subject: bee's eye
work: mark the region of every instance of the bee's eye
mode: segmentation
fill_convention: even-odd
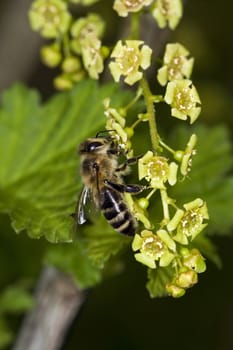
[[[87,151],[90,152],[96,151],[95,150],[103,145],[101,142],[95,141],[97,142],[94,142],[90,143],[87,147]]]

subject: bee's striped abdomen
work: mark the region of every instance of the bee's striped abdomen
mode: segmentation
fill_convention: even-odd
[[[105,217],[113,228],[119,232],[126,235],[133,236],[136,230],[136,225],[135,221],[126,204],[123,199],[122,194],[106,186],[101,189],[100,198],[100,207]]]

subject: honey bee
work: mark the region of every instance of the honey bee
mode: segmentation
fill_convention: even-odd
[[[122,234],[133,236],[136,230],[137,224],[124,199],[123,193],[127,192],[133,194],[140,193],[145,187],[134,184],[125,184],[122,177],[129,172],[129,165],[136,162],[141,157],[135,157],[127,159],[125,163],[119,164],[119,156],[124,154],[115,140],[110,137],[100,137],[96,136],[95,138],[89,138],[79,145],[79,153],[81,157],[81,175],[84,186],[79,199],[76,216],[77,223],[81,225],[87,220],[84,208],[89,200],[92,200],[97,208],[101,211],[108,222],[115,230]]]

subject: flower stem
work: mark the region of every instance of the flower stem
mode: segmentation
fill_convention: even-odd
[[[149,200],[154,193],[155,193],[156,189],[152,189],[147,196],[146,199]]]
[[[154,98],[151,91],[147,81],[144,77],[141,80],[141,85],[147,108],[148,120],[149,124],[150,134],[153,151],[156,152],[160,151],[159,140],[159,136],[157,131],[156,118],[154,106],[153,102]]]
[[[129,102],[127,106],[124,107],[126,108],[124,108],[126,111],[134,105],[138,100],[141,96],[142,94],[142,89],[139,87],[134,98]]]
[[[168,206],[168,200],[167,191],[165,189],[161,189],[160,191],[162,204],[163,208],[164,217],[163,222],[165,224],[167,224],[169,222],[170,218]]]
[[[63,37],[63,44],[64,56],[67,57],[70,55],[70,49],[69,38],[67,34],[66,33]]]
[[[159,138],[159,143],[167,150],[171,153],[174,154],[175,152],[173,149],[166,144],[160,139]]]
[[[139,119],[137,119],[131,126],[132,130],[133,129],[142,121]]]
[[[131,40],[135,40],[139,38],[140,36],[139,29],[139,25],[140,21],[139,20],[140,14],[136,12],[134,13],[132,13],[131,20],[131,27],[129,39],[130,38]]]

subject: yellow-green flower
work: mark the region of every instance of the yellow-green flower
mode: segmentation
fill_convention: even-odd
[[[186,176],[191,169],[192,163],[192,158],[196,153],[196,151],[194,147],[196,146],[197,138],[196,134],[192,134],[189,140],[185,149],[183,157],[181,163],[180,170],[182,175]]]
[[[105,111],[104,112],[105,115],[107,120],[105,126],[106,130],[111,130],[111,134],[117,142],[121,149],[127,150],[128,152],[129,144],[130,144],[128,135],[125,129],[125,113],[124,109],[119,110],[115,108],[113,108],[110,104],[110,100],[111,99],[107,98],[103,101]]]
[[[62,91],[65,90],[70,90],[73,86],[74,85],[71,77],[69,74],[63,73],[54,78],[54,84],[55,88]]]
[[[62,65],[62,71],[69,74],[76,73],[81,71],[82,67],[80,60],[80,59],[75,56],[71,55],[69,55],[63,60]]]
[[[153,0],[115,0],[113,8],[118,14],[119,16],[124,17],[128,16],[128,13],[131,12],[136,12],[140,10],[145,6],[147,6],[151,4]]]
[[[182,297],[185,293],[186,292],[185,289],[178,286],[172,283],[167,283],[165,287],[167,292],[168,292],[168,294],[175,298],[177,298]]]
[[[188,288],[190,288],[198,282],[198,276],[196,271],[187,267],[183,265],[177,270],[176,269],[176,274],[172,281],[169,283],[167,283],[165,287],[169,295],[170,295],[177,298],[183,296]]]
[[[175,151],[174,154],[174,159],[179,162],[181,163],[180,166],[180,170],[181,174],[185,176],[191,171],[192,161],[193,156],[196,155],[196,151],[195,147],[197,142],[197,136],[196,134],[192,134],[188,142],[184,151],[180,150]]]
[[[54,38],[58,37],[66,32],[69,28],[71,20],[71,16],[67,9],[67,5],[64,1],[60,0],[37,0],[33,2],[31,7],[29,11],[29,16],[30,22],[32,29],[36,31],[40,31],[42,36],[46,38]]]
[[[99,38],[103,35],[104,29],[104,23],[100,16],[94,14],[90,14],[85,18],[81,18],[76,21],[73,25],[71,29],[71,33],[74,39],[71,42],[71,46],[73,51],[78,54],[82,56],[84,66],[88,73],[90,77],[94,79],[98,79],[99,75],[103,70],[104,67],[103,62],[103,56],[101,50],[101,42]]]
[[[154,156],[152,151],[148,151],[143,157],[139,159],[138,166],[139,180],[145,178],[149,182],[151,187],[159,189],[164,189],[165,187],[164,183],[168,181],[169,185],[174,185],[176,182],[176,176],[178,167],[176,163],[172,162],[169,164],[167,158],[160,156]]]
[[[169,81],[171,81],[185,78],[189,78],[192,72],[194,60],[193,58],[188,58],[189,52],[185,47],[178,43],[168,44],[167,43],[164,58],[163,65],[158,71],[157,78],[160,84],[163,86]]]
[[[173,217],[167,225],[168,232],[174,232],[173,239],[181,244],[187,245],[191,239],[191,242],[195,237],[201,233],[201,232],[207,225],[204,221],[209,219],[208,211],[206,203],[202,199],[198,198],[188,203],[184,204],[184,209],[178,209]]]
[[[107,98],[103,100],[104,110],[105,110],[104,113],[105,115],[108,120],[111,119],[115,121],[123,128],[125,128],[125,124],[126,122],[125,118],[126,114],[124,109],[123,108],[119,109],[119,110],[111,106],[111,102],[110,98]],[[111,129],[111,127],[109,128],[107,127],[106,129]]]
[[[203,273],[206,269],[206,265],[204,259],[198,249],[194,248],[190,250],[186,247],[181,247],[178,252],[179,258],[179,262],[176,266],[176,271],[175,275],[170,283],[166,284],[166,289],[168,293],[174,297],[179,297],[185,294],[186,289],[191,287],[198,282],[198,273]],[[175,264],[172,265],[175,266]]]
[[[172,109],[171,112],[172,116],[182,120],[186,120],[189,116],[191,125],[198,117],[201,111],[201,107],[200,106],[201,102],[198,93],[191,80],[185,79],[181,79],[183,80],[178,80],[172,81],[168,83],[164,99],[167,104],[171,105]]]
[[[182,16],[183,10],[182,0],[156,0],[156,1],[152,9],[152,14],[153,16],[156,20],[160,28],[164,28],[167,24],[171,29],[175,29],[175,28],[178,24]]]
[[[94,79],[98,79],[99,75],[103,70],[104,66],[103,62],[103,58],[101,54],[101,41],[97,39],[94,37],[92,41],[92,38],[88,38],[91,40],[85,42],[85,45],[83,45],[81,50],[83,61],[84,66],[86,70],[87,70],[90,77]]]
[[[173,283],[177,286],[181,288],[182,288],[186,289],[191,287],[198,282],[198,277],[196,272],[192,270],[188,270],[187,268],[186,272],[184,267],[184,271],[180,271],[180,272],[176,278]]]
[[[205,272],[206,268],[205,260],[201,254],[198,249],[194,248],[190,250],[188,248],[184,247],[181,248],[180,252],[182,256],[182,265],[186,267],[193,270],[198,273],[202,273]]]
[[[83,45],[88,46],[86,42],[86,41],[90,41],[90,38],[92,38],[92,42],[96,37],[96,41],[97,39],[102,37],[105,27],[104,22],[101,17],[95,14],[89,14],[87,17],[76,20],[72,26],[71,31],[71,33],[74,39],[71,41],[72,48],[76,53],[80,54]]]
[[[167,240],[169,235],[163,230],[159,230],[164,231],[159,236],[159,231],[155,235],[152,231],[147,230],[143,230],[140,235],[136,234],[132,243],[132,247],[133,251],[140,251],[135,254],[135,259],[145,265],[153,269],[156,268],[156,261],[158,261],[159,266],[167,266],[171,263],[175,256],[175,250],[176,248],[175,243],[170,237],[168,241],[173,243],[171,243],[172,251],[167,245]]]
[[[146,70],[150,65],[152,51],[147,45],[143,45],[143,41],[133,40],[126,40],[124,45],[121,40],[120,42],[119,40],[112,52],[111,57],[115,59],[109,65],[110,70],[113,77],[117,83],[122,75],[126,78],[124,80],[127,84],[132,85],[136,82],[142,78],[142,74],[141,69]]]

